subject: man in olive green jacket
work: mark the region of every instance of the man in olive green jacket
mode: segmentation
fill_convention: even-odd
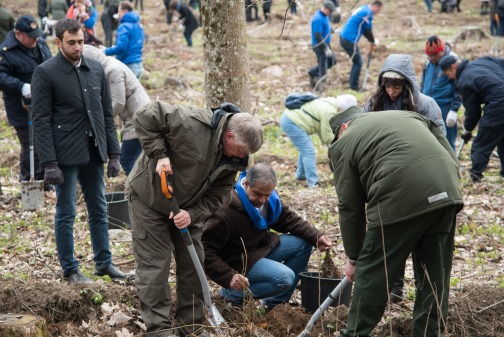
[[[447,316],[449,284],[452,263],[456,214],[463,206],[459,178],[459,163],[443,133],[434,122],[419,115],[404,111],[382,111],[370,114],[362,114],[359,108],[353,107],[331,118],[330,123],[337,140],[329,148],[329,156],[334,168],[335,186],[339,201],[340,225],[344,247],[348,258],[345,273],[355,284],[347,327],[341,331],[341,336],[368,336],[383,315],[390,290],[396,277],[400,273],[409,254],[413,252],[413,262],[417,283],[413,321],[414,325],[413,336],[442,336]]]
[[[204,220],[219,208],[225,195],[230,192],[238,172],[247,168],[249,153],[255,153],[262,145],[262,127],[259,120],[230,103],[224,103],[217,109],[203,109],[153,102],[138,111],[135,115],[135,128],[143,150],[127,180],[134,252],[137,262],[135,279],[141,306],[140,311],[150,336],[164,337],[171,326],[169,314],[171,302],[168,280],[170,272],[170,261],[173,250],[177,267],[177,305],[175,320],[181,334],[198,333],[198,325],[204,324],[202,289],[194,266],[179,230],[188,227],[199,258],[203,262],[203,249],[201,241]],[[180,213],[174,216],[167,198],[162,194],[160,177],[163,173],[173,174],[174,193],[180,207]]]

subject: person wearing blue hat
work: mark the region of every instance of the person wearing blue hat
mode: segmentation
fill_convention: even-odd
[[[472,138],[472,132],[478,125],[478,131],[471,148],[471,156],[472,166],[469,171],[472,182],[479,182],[483,177],[483,173],[486,169],[492,153],[496,146],[501,164],[500,176],[504,177],[504,96],[501,91],[504,86],[504,59],[485,56],[470,62],[466,60],[460,60],[451,55],[445,55],[439,62],[441,68],[449,79],[456,80],[455,87],[462,97],[465,110],[464,130],[461,137],[466,143]]]
[[[0,47],[0,89],[3,93],[3,98],[9,124],[14,127],[21,146],[20,153],[20,181],[30,181],[29,129],[28,124],[28,114],[22,103],[22,98],[28,102],[31,98],[31,82],[34,69],[52,56],[48,46],[39,38],[44,34],[34,17],[30,15],[24,15],[19,17],[15,24],[14,29],[9,32]],[[35,169],[35,180],[43,180],[44,173],[40,165],[38,151],[35,147],[34,159]],[[52,186],[46,185],[45,189],[50,190]]]

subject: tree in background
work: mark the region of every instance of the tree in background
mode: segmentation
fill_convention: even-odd
[[[203,29],[203,40],[205,71],[205,83],[206,103],[207,107],[218,107],[224,101],[236,104],[244,111],[250,112],[251,107],[249,94],[250,86],[248,54],[246,43],[247,42],[245,16],[245,6],[243,0],[223,0],[219,1],[203,0],[201,8],[201,18]]]

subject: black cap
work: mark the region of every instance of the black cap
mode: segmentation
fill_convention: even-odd
[[[342,124],[347,122],[360,115],[364,114],[361,108],[360,108],[356,106],[353,106],[340,113],[335,114],[334,116],[330,118],[329,123],[334,134],[336,136]]]
[[[26,33],[30,38],[36,38],[42,36],[44,33],[39,27],[35,19],[30,15],[24,15],[20,17],[19,17],[15,25],[15,29],[18,31]]]
[[[323,7],[329,10],[331,13],[335,11],[336,9],[336,7],[332,1],[328,0],[323,3]]]
[[[443,71],[447,70],[452,65],[456,63],[457,59],[455,56],[451,55],[446,55],[442,57],[439,62],[439,65]]]

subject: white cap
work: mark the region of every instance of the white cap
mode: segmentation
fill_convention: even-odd
[[[353,106],[357,106],[357,101],[356,97],[350,94],[343,94],[345,95],[340,95],[336,97],[337,102],[339,111],[344,111]]]

